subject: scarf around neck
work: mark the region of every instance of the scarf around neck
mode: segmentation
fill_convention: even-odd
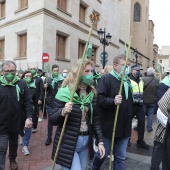
[[[28,83],[27,84],[28,88],[36,88],[35,82],[35,78],[32,82]]]
[[[20,80],[21,79],[17,76],[15,76],[13,80],[11,82],[7,82],[5,78],[3,77],[5,76],[1,76],[0,79],[1,85],[4,86],[15,86],[16,88],[17,97],[17,101],[21,100],[20,99],[20,95],[19,95],[21,92],[20,87],[16,84],[14,84]]]
[[[64,79],[64,77],[60,74],[56,77],[51,76],[52,81],[52,85],[51,83],[53,90],[54,88],[55,83],[58,83],[58,81],[60,81]]]
[[[128,95],[129,89],[129,87],[132,92],[132,87],[130,81],[129,82],[128,77],[125,73],[124,77],[123,82],[125,93],[126,101],[128,99]],[[120,74],[117,73],[115,69],[114,69],[109,73],[118,80],[121,81],[122,77],[121,78]]]

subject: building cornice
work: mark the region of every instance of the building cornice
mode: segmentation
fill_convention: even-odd
[[[147,59],[148,60],[150,60],[150,58],[149,58],[142,54],[143,53],[138,52],[139,55]],[[123,44],[124,46],[125,44],[125,42],[123,40],[119,39],[119,42]],[[133,51],[136,49],[131,46],[130,49]],[[127,43],[127,45],[128,45],[128,44]]]
[[[87,34],[89,33],[89,30],[82,27],[64,18],[49,10],[45,8],[44,8],[37,10],[26,15],[16,19],[12,20],[0,25],[0,28],[3,28],[14,24],[30,18],[34,17],[38,15],[44,14],[51,17],[68,25]],[[93,28],[93,29],[95,33],[92,33],[92,37],[96,38],[97,40],[98,38],[97,30]],[[111,42],[110,41],[110,46],[112,46],[118,49],[119,49],[119,46]],[[87,28],[90,28],[90,25],[86,25]]]

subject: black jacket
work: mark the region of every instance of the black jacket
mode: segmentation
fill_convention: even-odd
[[[55,96],[57,92],[63,81],[64,80],[57,82],[59,83],[55,83],[54,85],[54,89],[52,86],[52,79],[50,76],[47,80],[48,85],[47,92],[46,100],[46,104],[51,107],[53,106]]]
[[[69,115],[62,141],[61,143],[59,152],[58,157],[56,163],[57,163],[68,168],[70,168],[71,167],[75,149],[80,130],[82,116],[82,112],[80,108],[80,105],[74,104],[73,107],[72,111]],[[92,128],[93,128],[98,142],[103,142],[103,138],[101,129],[100,124],[100,116],[97,103],[97,98],[94,98],[92,102],[93,110],[93,123],[92,127],[89,120],[90,116],[90,106],[88,106],[89,108],[87,122],[89,130],[89,137],[90,135],[89,144],[89,158],[92,159],[93,157],[92,136],[93,136],[92,132]],[[49,121],[50,119],[51,124],[58,126],[57,129],[55,136],[54,142],[52,155],[52,159],[54,159],[54,157],[56,149],[60,135],[64,121],[65,117],[60,115],[60,114],[62,110],[65,105],[65,103],[59,100],[55,99],[52,111],[49,116]]]
[[[22,114],[24,113],[26,118],[31,118],[32,116],[32,112],[31,101],[28,88],[25,82],[22,79],[14,84],[19,86],[20,90],[19,97],[20,95],[20,100],[18,101],[16,89],[16,86],[2,86],[0,82],[0,134],[6,134],[9,132],[19,132],[21,123],[21,119],[23,116]]]
[[[167,123],[164,139],[163,148],[162,166],[162,170],[170,170],[170,115]]]
[[[99,84],[97,88],[98,94],[98,100],[100,105],[101,113],[102,111],[101,117],[101,121],[102,131],[104,136],[111,139],[112,137],[113,126],[115,117],[116,110],[117,106],[115,105],[114,100],[115,96],[118,95],[119,90],[120,86],[120,81],[118,80],[109,73],[102,76],[100,80]],[[129,88],[128,100],[125,99],[125,92],[123,87],[122,92],[122,103],[120,104],[117,121],[115,138],[122,137],[130,137],[131,135],[132,114],[132,94],[130,89]]]
[[[144,83],[144,87],[143,98],[144,104],[156,104],[157,102],[157,93],[159,85],[159,80],[153,76],[146,76],[148,77],[143,77],[142,79]]]

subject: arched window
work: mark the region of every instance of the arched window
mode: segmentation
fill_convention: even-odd
[[[140,18],[141,10],[140,4],[137,2],[136,4],[135,2],[134,9],[134,22],[140,22]]]

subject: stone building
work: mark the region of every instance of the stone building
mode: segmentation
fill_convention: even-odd
[[[138,63],[142,65],[145,72],[148,67],[153,67],[154,65],[155,69],[157,69],[157,65],[158,49],[159,48],[158,46],[153,44],[154,34],[154,24],[152,20],[149,20],[149,0],[132,0],[131,3],[131,35],[133,35],[132,44],[132,46],[133,48],[138,50]]]
[[[128,0],[109,0],[105,1],[101,0],[42,0],[17,0],[13,1],[5,0],[0,0],[0,61],[11,59],[15,60],[19,69],[27,69],[27,66],[34,65],[39,68],[43,68],[42,59],[42,53],[46,52],[50,55],[50,60],[49,62],[50,66],[55,63],[59,65],[60,69],[67,68],[69,69],[76,60],[82,56],[84,47],[88,36],[89,29],[91,25],[89,17],[93,9],[100,13],[100,22],[96,25],[94,25],[90,42],[92,43],[94,51],[94,60],[97,70],[101,69],[100,55],[103,51],[103,47],[98,38],[98,32],[99,28],[106,29],[106,34],[109,33],[112,37],[109,46],[106,46],[106,51],[108,54],[108,60],[107,64],[112,64],[114,56],[124,52],[125,47],[125,43],[129,43],[129,38],[131,34],[133,37],[130,54],[130,61],[133,63],[134,56],[133,51],[136,47],[138,49],[140,56],[140,62],[145,63],[149,66],[152,59],[147,55],[151,56],[147,47],[149,41],[151,47],[153,43],[152,34],[149,38],[149,31],[147,23],[148,23],[149,9],[149,4],[142,3],[149,0],[140,0],[141,14],[142,14],[140,22],[132,22],[133,11],[134,9],[135,0],[130,1]],[[143,16],[144,11],[141,11],[144,9],[143,5],[147,7],[147,11],[146,16]],[[136,36],[141,35],[140,41]]]

